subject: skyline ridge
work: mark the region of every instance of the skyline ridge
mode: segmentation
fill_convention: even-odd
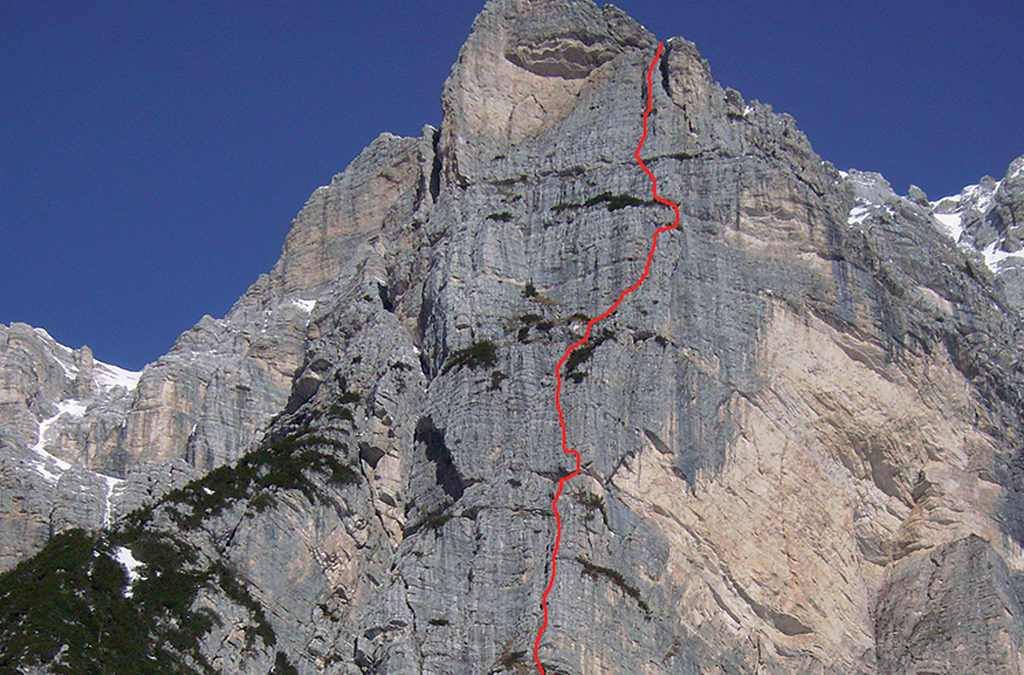
[[[247,287],[276,260],[291,218],[316,186],[326,183],[380,132],[415,136],[423,125],[440,123],[439,91],[480,2],[459,3],[438,19],[424,9],[392,2],[373,8],[345,8],[314,24],[315,6],[283,12],[241,12],[231,3],[199,13],[172,9],[62,8],[56,21],[45,11],[7,7],[1,41],[13,67],[3,72],[5,118],[19,130],[0,156],[12,172],[0,194],[0,215],[12,236],[0,258],[0,323],[23,322],[46,329],[59,342],[73,348],[88,344],[102,361],[135,370],[155,359],[203,315],[222,316]],[[938,8],[912,21],[869,21],[876,4],[855,9],[809,10],[787,5],[770,13],[746,2],[742,11],[666,8],[669,3],[616,2],[664,40],[676,34],[696,43],[718,82],[793,115],[819,154],[839,167],[881,172],[902,195],[912,181],[936,200],[988,175],[999,178],[1009,162],[1024,151],[1024,131],[1006,131],[1024,105],[1009,92],[1024,91],[1024,74],[997,66],[1024,49],[1008,28],[1024,9],[986,5],[952,23],[949,9]],[[949,162],[918,162],[921,155],[960,158]],[[877,161],[848,162],[838,155],[876,157]],[[819,63],[800,56],[819,49]],[[141,40],[142,30],[156,31],[154,40]],[[421,27],[401,40],[403,26]],[[913,10],[894,7],[896,20]],[[953,112],[936,107],[944,98]],[[832,52],[820,51],[831,40]]]

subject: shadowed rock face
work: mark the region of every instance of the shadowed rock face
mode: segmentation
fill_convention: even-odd
[[[572,463],[561,451],[553,401],[554,365],[587,324],[640,276],[654,229],[671,221],[671,210],[650,200],[650,184],[633,159],[647,94],[644,78],[658,40],[621,11],[584,2],[493,1],[482,10],[443,89],[443,124],[415,139],[383,135],[309,200],[291,226],[280,261],[221,320],[205,319],[143,373],[135,391],[102,395],[80,417],[104,433],[104,451],[92,455],[70,431],[47,435],[46,448],[78,466],[127,477],[113,497],[112,530],[94,544],[101,559],[125,547],[141,559],[161,541],[174,541],[195,581],[188,611],[217,617],[192,645],[176,646],[186,666],[256,672],[287,662],[303,673],[529,672],[553,538],[552,493]],[[692,43],[673,37],[657,67],[645,161],[658,178],[660,193],[680,204],[682,228],[662,236],[648,279],[594,334],[563,374],[568,443],[582,453],[582,470],[560,501],[564,533],[541,656],[552,672],[1017,672],[1021,665],[1022,481],[1020,321],[1012,266],[987,267],[984,253],[996,238],[1012,253],[1021,160],[1004,177],[933,204],[920,191],[901,198],[876,173],[840,173],[816,155],[792,118],[719,85]],[[11,328],[4,366],[4,449],[29,477],[33,430],[61,404],[87,395],[40,346],[24,347],[28,327]],[[102,514],[100,489],[64,501],[45,490],[38,504],[19,497],[14,479],[2,521],[11,531],[60,502],[63,513]],[[154,642],[189,614],[169,611],[148,631]],[[157,462],[175,461],[177,479],[154,481]],[[56,526],[98,525],[97,516],[71,515]],[[0,615],[12,636],[32,619]],[[257,451],[182,488],[191,476],[234,461],[251,448]],[[40,546],[47,532],[33,546],[8,549],[11,563]],[[39,660],[79,664],[71,649]],[[156,577],[142,577],[138,592],[158,593]],[[947,236],[954,221],[964,226],[957,243]]]
[[[975,535],[938,547],[897,566],[880,593],[876,613],[876,628],[879,646],[879,669],[884,672],[1017,672],[1018,654],[1022,640],[1020,572],[1011,571],[989,543]]]

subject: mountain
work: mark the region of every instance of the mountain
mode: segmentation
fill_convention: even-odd
[[[552,497],[575,460],[562,452],[554,395],[556,364],[595,318],[641,277],[654,230],[673,223],[673,209],[651,199],[651,183],[634,158],[649,93],[653,105],[641,158],[657,178],[659,195],[679,204],[681,228],[662,234],[647,277],[566,361],[561,394],[569,445],[581,451],[581,474],[565,483],[557,570],[539,655],[548,673],[831,672],[1018,672],[1024,662],[1024,507],[1021,232],[1024,210],[1024,156],[998,182],[991,178],[934,203],[916,187],[899,197],[879,174],[839,171],[816,155],[792,118],[716,83],[693,44],[677,37],[665,42],[648,92],[645,77],[660,42],[624,12],[584,0],[490,0],[477,18],[442,93],[443,122],[418,138],[378,137],[332,183],[316,190],[293,222],[278,263],[221,319],[205,318],[139,374],[126,373],[57,344],[43,331],[15,324],[0,339],[2,474],[0,669],[29,672],[534,673],[533,651],[555,538]]]

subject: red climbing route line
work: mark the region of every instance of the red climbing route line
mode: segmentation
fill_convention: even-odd
[[[639,165],[652,181],[653,198],[657,201],[673,208],[675,215],[674,223],[669,226],[660,227],[654,232],[652,243],[642,275],[632,286],[622,292],[616,301],[605,312],[589,320],[584,336],[577,342],[569,346],[557,365],[556,374],[555,404],[561,429],[561,444],[564,452],[575,456],[576,467],[573,472],[559,479],[558,486],[552,504],[556,522],[556,534],[551,561],[551,574],[549,582],[542,596],[543,622],[538,632],[534,647],[534,659],[539,670],[542,675],[546,672],[539,658],[539,646],[548,622],[548,611],[547,600],[555,582],[556,565],[561,535],[561,520],[557,504],[566,482],[580,473],[581,467],[581,459],[579,451],[567,447],[566,437],[567,433],[560,400],[562,382],[561,377],[561,369],[573,351],[588,341],[593,326],[611,314],[616,309],[626,296],[638,288],[647,277],[658,242],[658,237],[661,233],[679,228],[680,217],[678,205],[657,195],[657,179],[640,158],[640,152],[646,139],[648,117],[652,109],[652,72],[663,51],[663,44],[659,42],[656,54],[647,72],[647,108],[643,115],[643,132],[634,156]]]

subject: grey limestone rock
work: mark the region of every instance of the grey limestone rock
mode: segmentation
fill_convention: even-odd
[[[223,320],[205,317],[178,338],[171,351],[136,374],[94,362],[88,347],[73,351],[57,343],[44,331],[21,324],[0,328],[0,376],[3,386],[0,414],[0,458],[31,457],[41,429],[47,429],[41,450],[72,466],[101,473],[77,485],[74,473],[59,479],[82,503],[55,521],[49,514],[57,497],[50,482],[38,476],[7,480],[4,497],[13,502],[35,505],[30,515],[20,511],[9,521],[17,534],[6,535],[0,526],[0,570],[38,549],[47,537],[70,526],[98,527],[104,521],[89,514],[106,512],[106,495],[89,487],[89,483],[150,472],[156,467],[184,460],[200,474],[232,461],[254,447],[269,420],[285,406],[305,348],[309,319],[319,298],[327,298],[342,272],[353,235],[374,231],[394,216],[376,206],[392,204],[401,213],[417,200],[429,199],[430,186],[422,180],[422,162],[433,162],[431,130],[426,143],[383,135],[329,185],[316,190],[295,220],[278,263],[243,295]],[[153,499],[163,494],[154,483],[146,494]],[[117,516],[127,512],[114,506]],[[163,481],[168,490],[175,481]]]
[[[633,160],[657,39],[620,10],[584,1],[490,0],[479,16],[443,89],[443,124],[413,139],[382,135],[303,207],[287,236],[280,261],[220,320],[205,318],[143,372],[135,390],[87,407],[82,419],[113,434],[94,466],[126,478],[113,494],[114,525],[99,540],[143,555],[154,539],[178,542],[196,580],[186,608],[153,629],[196,615],[215,617],[180,660],[238,672],[262,672],[286,662],[301,673],[529,673],[556,529],[550,503],[559,479],[575,466],[561,449],[553,396],[555,364],[595,317],[641,276],[654,229],[672,222],[672,209],[651,200],[651,183]],[[673,37],[654,70],[648,140],[640,155],[657,177],[660,194],[680,205],[681,227],[661,235],[648,277],[574,354],[562,373],[567,442],[582,454],[582,474],[568,482],[559,503],[563,533],[540,656],[550,673],[776,673],[1015,672],[1022,666],[1020,599],[1024,530],[1022,316],[1008,266],[987,267],[995,245],[1012,257],[1021,199],[1019,159],[1008,174],[932,204],[919,189],[901,198],[878,173],[840,172],[817,156],[792,118],[719,85],[693,43]],[[3,367],[6,465],[29,466],[33,430],[77,390],[38,347],[11,349]],[[95,525],[102,485],[81,472],[80,444],[60,444],[79,496],[61,501],[60,522]],[[29,487],[12,487],[2,513],[12,533],[35,504]],[[11,536],[10,562],[42,544],[17,548]],[[31,467],[3,475],[35,483]],[[110,422],[92,421],[92,408],[108,411]],[[15,344],[33,331],[11,327]]]
[[[1020,572],[1011,570],[987,541],[973,535],[965,539],[949,543],[895,566],[879,596],[877,619],[879,669],[883,672],[972,672],[1009,673],[1018,671],[1019,654],[1024,646],[1021,621],[1022,609],[1018,593],[1022,590]]]

